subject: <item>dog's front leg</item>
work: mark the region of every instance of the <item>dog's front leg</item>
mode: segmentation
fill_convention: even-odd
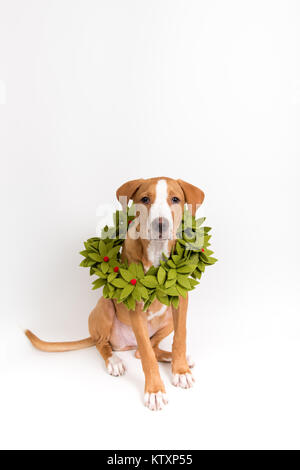
[[[174,335],[172,349],[172,359],[173,385],[182,387],[183,388],[189,388],[193,385],[194,379],[190,370],[186,354],[186,321],[188,302],[187,298],[180,297],[179,305],[178,308],[172,307],[174,326]]]
[[[158,364],[149,336],[146,315],[142,310],[142,306],[137,306],[136,311],[130,311],[131,324],[137,341],[138,348],[141,358],[142,365],[145,376],[145,398],[144,396],[145,405],[152,410],[157,410],[162,409],[164,405],[168,402],[165,391],[164,385],[160,376]]]

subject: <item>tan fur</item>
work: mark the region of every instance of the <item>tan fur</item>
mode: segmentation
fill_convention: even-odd
[[[172,361],[172,374],[180,374],[191,373],[186,358],[186,319],[188,300],[181,298],[178,309],[169,306],[162,315],[154,317],[149,321],[147,312],[143,312],[141,303],[137,305],[136,311],[129,311],[123,303],[117,304],[114,300],[101,298],[89,316],[89,327],[90,337],[83,340],[70,342],[46,342],[41,340],[30,331],[26,329],[26,335],[34,346],[42,351],[53,352],[68,351],[95,346],[107,364],[113,353],[111,342],[116,324],[116,318],[129,332],[133,330],[137,345],[136,357],[140,357],[145,376],[145,392],[152,393],[165,392],[165,388],[160,375],[157,361]],[[154,201],[156,184],[161,179],[166,179],[168,186],[168,197],[170,201],[173,196],[179,197],[182,210],[185,202],[192,204],[192,212],[195,212],[196,204],[203,202],[204,194],[200,189],[181,180],[175,180],[168,178],[162,177],[160,178],[140,179],[127,182],[118,189],[117,194],[118,199],[123,196],[137,203],[145,196],[149,197],[150,201]],[[148,240],[139,238],[135,240],[126,237],[122,252],[122,260],[127,259],[129,263],[141,261],[147,270],[151,264],[147,254]],[[174,336],[172,352],[164,351],[159,348],[160,341],[174,330]],[[150,307],[152,316],[161,309],[162,305],[156,299]],[[133,345],[122,346],[120,350],[132,349]],[[169,247],[170,251],[176,240],[169,240]],[[149,338],[149,331],[155,332]],[[178,222],[174,221],[177,227]]]
[[[95,345],[95,341],[91,337],[81,340],[74,341],[70,342],[47,342],[40,339],[29,330],[26,330],[25,333],[28,338],[34,346],[38,349],[42,351],[49,352],[63,352],[77,350],[87,348]]]
[[[183,191],[185,196],[185,200],[188,205],[191,205],[192,211],[191,211],[193,215],[195,215],[197,208],[197,204],[198,206],[202,204],[205,196],[203,191],[199,188],[198,188],[191,184],[179,179],[177,181],[181,187]]]
[[[186,353],[186,319],[187,313],[188,299],[181,298],[180,296],[180,300],[178,309],[173,308],[174,332],[174,336],[172,348],[172,370],[173,374],[180,374],[191,373],[187,362]]]

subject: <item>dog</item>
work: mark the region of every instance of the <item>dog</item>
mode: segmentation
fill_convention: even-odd
[[[88,318],[90,337],[83,340],[68,342],[44,342],[27,329],[25,333],[34,346],[43,351],[53,352],[70,351],[95,346],[103,358],[108,372],[113,376],[122,376],[126,370],[124,363],[115,352],[136,349],[135,357],[140,358],[145,377],[144,400],[145,406],[152,410],[161,410],[168,402],[165,387],[159,372],[158,362],[172,362],[172,385],[186,389],[192,387],[194,380],[191,370],[193,363],[186,353],[186,322],[188,299],[181,296],[178,307],[162,305],[156,298],[145,313],[142,302],[138,302],[135,311],[128,310],[126,306],[111,299],[101,297]],[[146,272],[152,265],[158,266],[164,255],[169,256],[176,242],[176,232],[181,219],[175,216],[176,211],[172,210],[176,205],[182,213],[186,202],[193,216],[205,197],[203,191],[197,187],[179,179],[177,180],[166,177],[157,177],[146,179],[138,179],[126,182],[116,192],[117,199],[127,205],[129,200],[145,209],[147,224],[151,229],[151,238],[125,237],[121,257],[122,262],[135,263],[142,262]],[[172,353],[159,348],[160,342],[174,331]],[[127,234],[135,227],[131,223]]]

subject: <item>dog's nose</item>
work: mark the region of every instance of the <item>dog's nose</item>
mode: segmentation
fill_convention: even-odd
[[[151,226],[153,231],[159,234],[159,238],[163,238],[161,237],[168,232],[169,228],[169,221],[165,218],[161,217],[157,217],[152,221]]]

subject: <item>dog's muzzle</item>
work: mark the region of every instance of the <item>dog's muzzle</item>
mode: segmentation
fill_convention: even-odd
[[[169,222],[166,218],[162,217],[157,217],[152,221],[151,226],[151,233],[153,238],[165,239],[168,238],[169,234],[169,229],[170,227]]]

